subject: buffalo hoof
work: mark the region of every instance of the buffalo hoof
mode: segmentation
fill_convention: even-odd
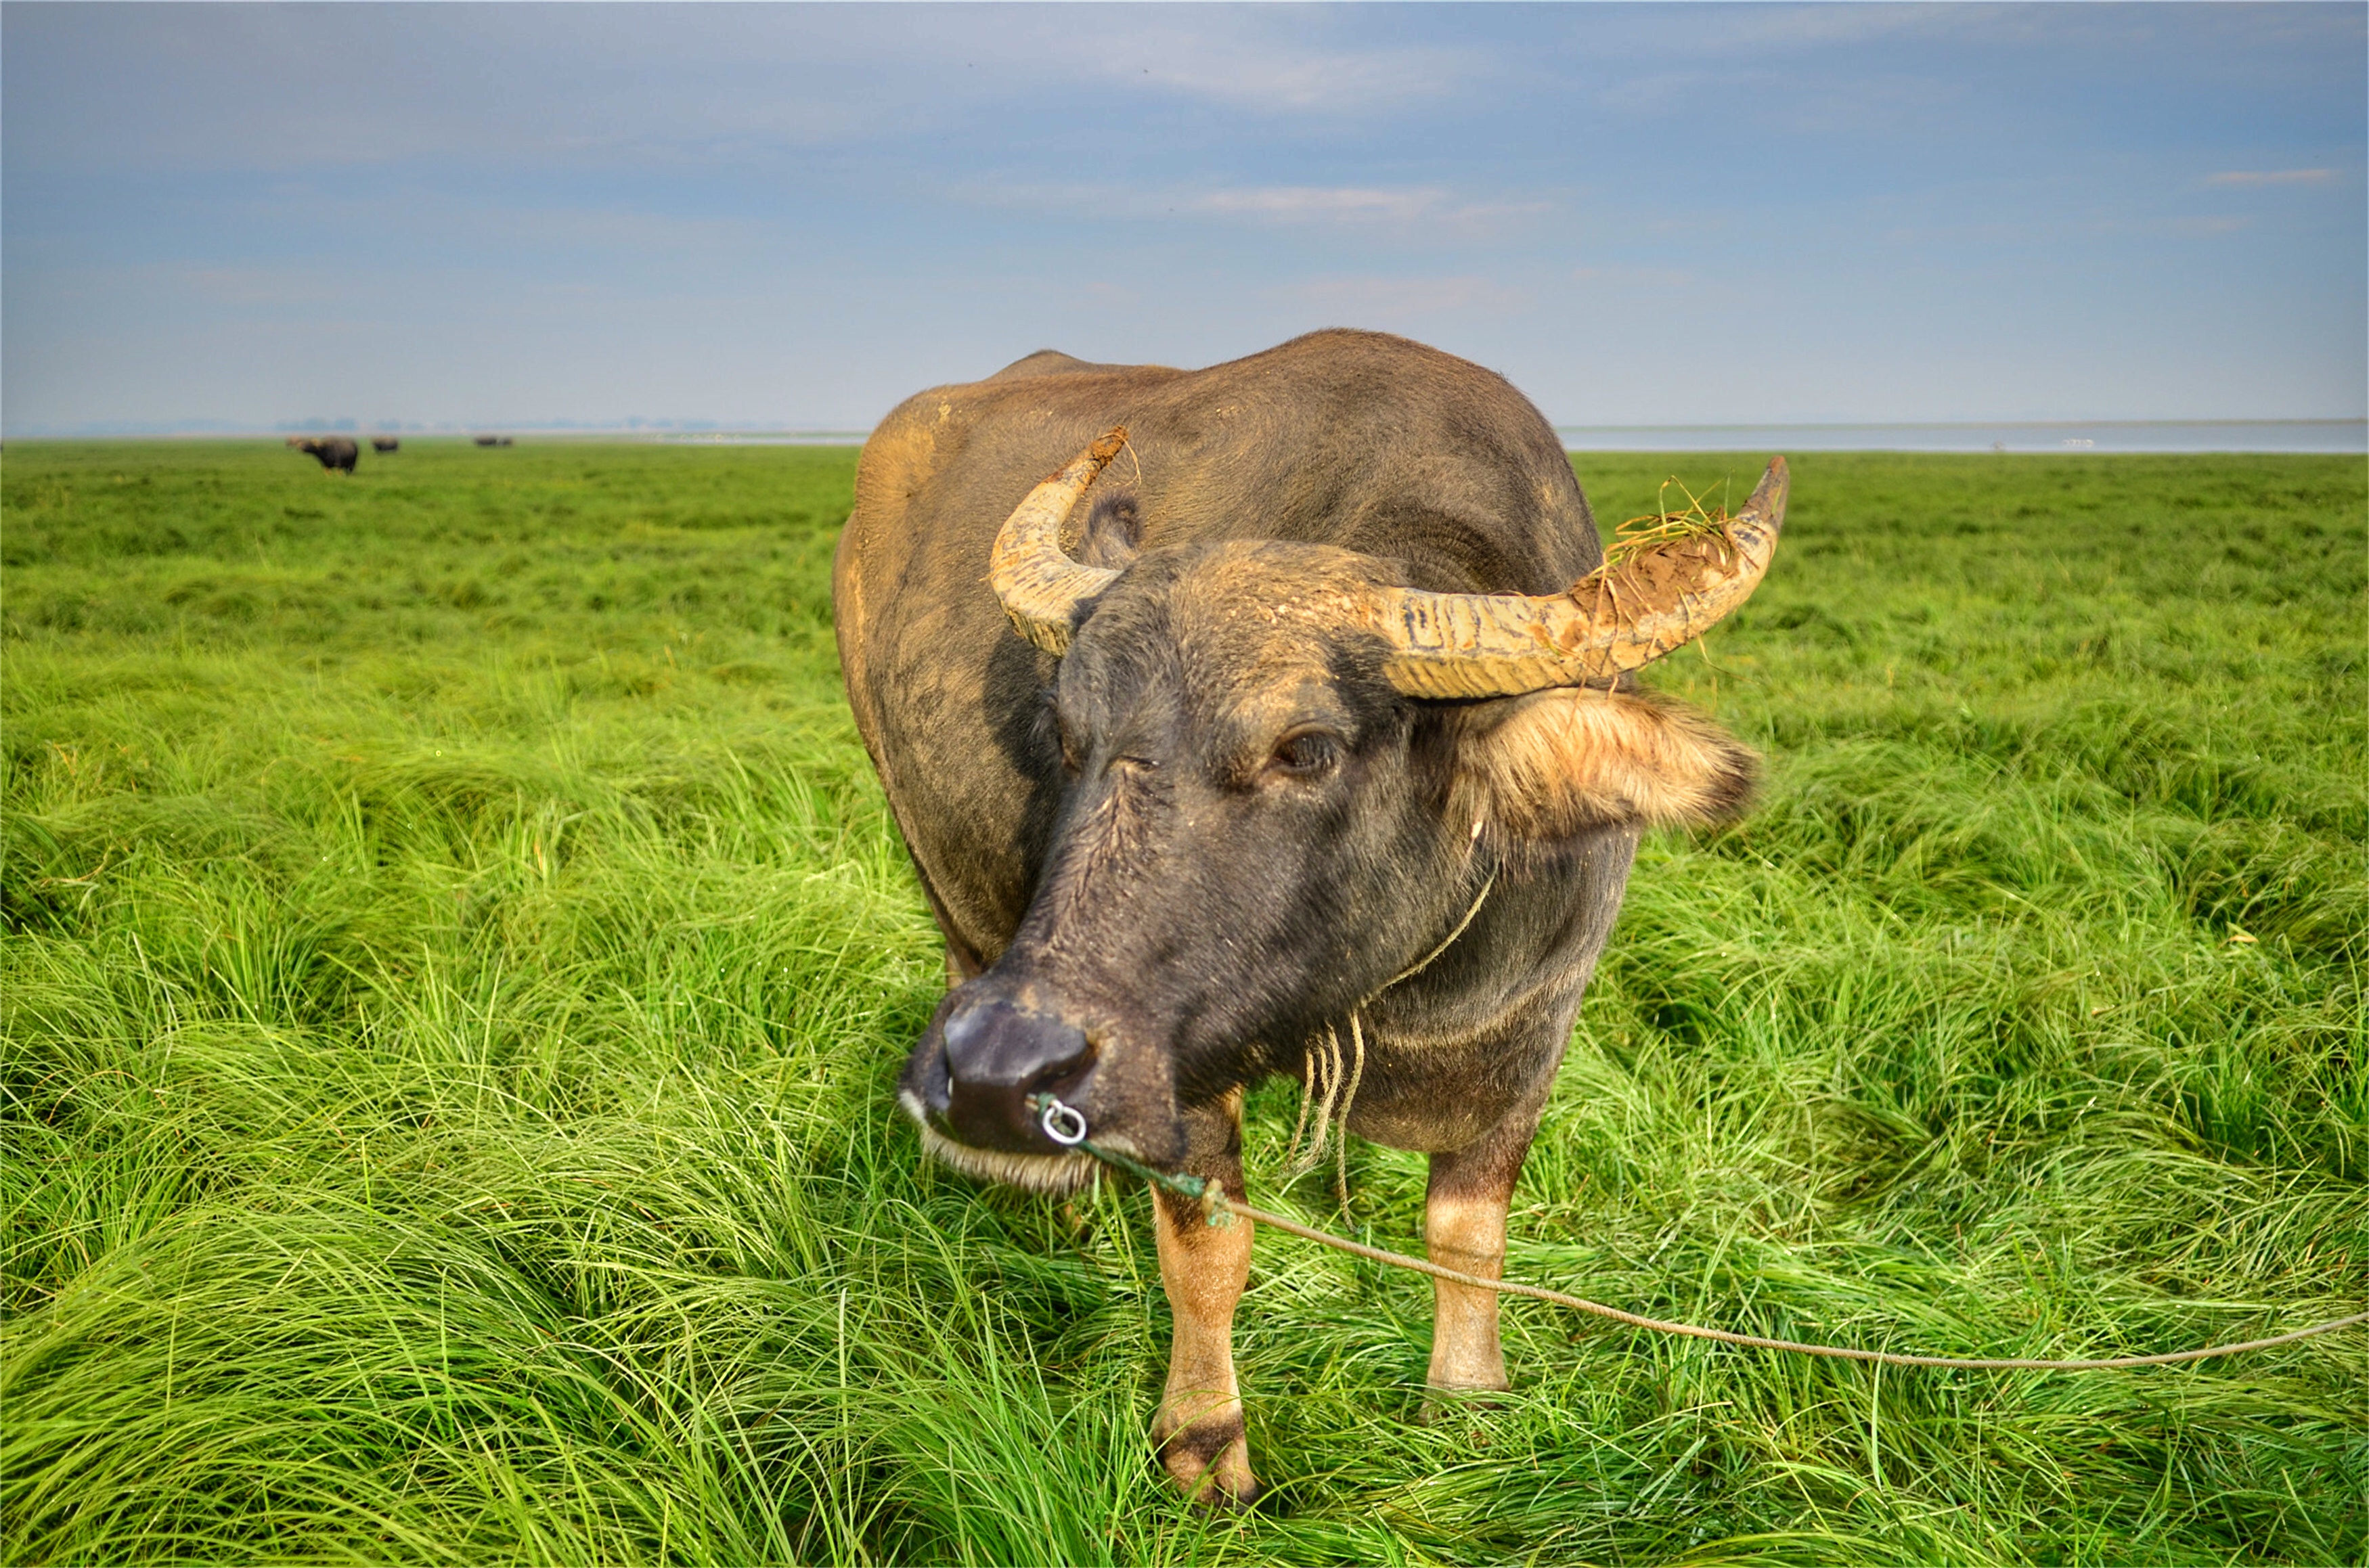
[[[1263,1491],[1251,1468],[1242,1415],[1238,1404],[1230,1413],[1204,1419],[1155,1437],[1161,1460],[1171,1480],[1196,1507],[1213,1512],[1229,1512],[1249,1508]]]

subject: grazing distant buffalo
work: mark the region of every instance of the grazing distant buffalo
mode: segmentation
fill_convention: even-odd
[[[339,471],[350,475],[356,467],[359,452],[357,442],[349,437],[310,438],[291,436],[286,440],[288,447],[314,455],[324,469]]]
[[[398,438],[388,436],[372,437],[371,442],[372,450],[379,453],[395,453],[400,449],[400,441]]]
[[[1432,1259],[1483,1277],[1501,1274],[1509,1200],[1646,827],[1715,822],[1744,807],[1756,759],[1701,716],[1636,689],[1631,672],[1696,637],[1745,600],[1771,560],[1787,501],[1787,468],[1776,459],[1740,516],[1606,563],[1590,510],[1551,427],[1495,373],[1396,337],[1325,331],[1206,371],[1092,364],[1047,350],[980,382],[925,391],[892,412],[865,445],[833,576],[838,637],[852,708],[946,940],[953,988],[910,1055],[899,1094],[931,1154],[971,1174],[1058,1191],[1094,1178],[1079,1137],[1242,1194],[1240,1116],[1246,1088],[1273,1074],[1300,1079],[1324,1125],[1430,1155],[1425,1237]],[[1155,1233],[1175,1334],[1153,1436],[1173,1481],[1206,1502],[1242,1503],[1256,1494],[1230,1342],[1253,1244],[1250,1221],[1212,1229],[1190,1204],[1157,1192]],[[1442,1390],[1506,1388],[1494,1294],[1438,1281],[1428,1383]]]
[[[508,436],[480,435],[473,438],[475,444],[480,447],[510,447],[513,443],[513,439]]]

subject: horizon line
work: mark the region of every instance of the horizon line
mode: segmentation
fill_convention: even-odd
[[[876,426],[801,426],[756,421],[623,421],[612,424],[563,420],[498,421],[426,424],[394,420],[376,422],[340,419],[209,425],[196,421],[91,421],[67,426],[42,424],[12,430],[0,426],[0,440],[212,439],[351,435],[434,438],[526,432],[559,436],[617,436],[671,441],[732,435],[766,435],[818,440],[829,437],[867,438]],[[1560,432],[1804,430],[1952,430],[2058,428],[2162,429],[2205,427],[2369,426],[2369,415],[2344,416],[2127,418],[2101,417],[1978,418],[1934,420],[1825,418],[1745,420],[1594,422],[1550,420],[1550,428]]]

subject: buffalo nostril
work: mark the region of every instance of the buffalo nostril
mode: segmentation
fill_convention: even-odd
[[[1092,1068],[1096,1051],[1082,1030],[1055,1016],[1024,1011],[1000,998],[960,1006],[948,1015],[943,1030],[950,1087],[945,1119],[962,1140],[984,1147],[1036,1151],[1047,1147],[1026,1104],[1031,1095],[1048,1091],[1074,1091],[1076,1083]]]
[[[921,1085],[921,1094],[925,1109],[941,1116],[949,1107],[951,1093],[951,1078],[944,1056],[942,1051],[923,1070]]]

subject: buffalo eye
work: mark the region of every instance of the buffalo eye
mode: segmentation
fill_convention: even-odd
[[[1329,731],[1310,728],[1289,732],[1276,742],[1267,765],[1269,773],[1288,777],[1308,779],[1321,774],[1334,767],[1342,752],[1339,738]]]

